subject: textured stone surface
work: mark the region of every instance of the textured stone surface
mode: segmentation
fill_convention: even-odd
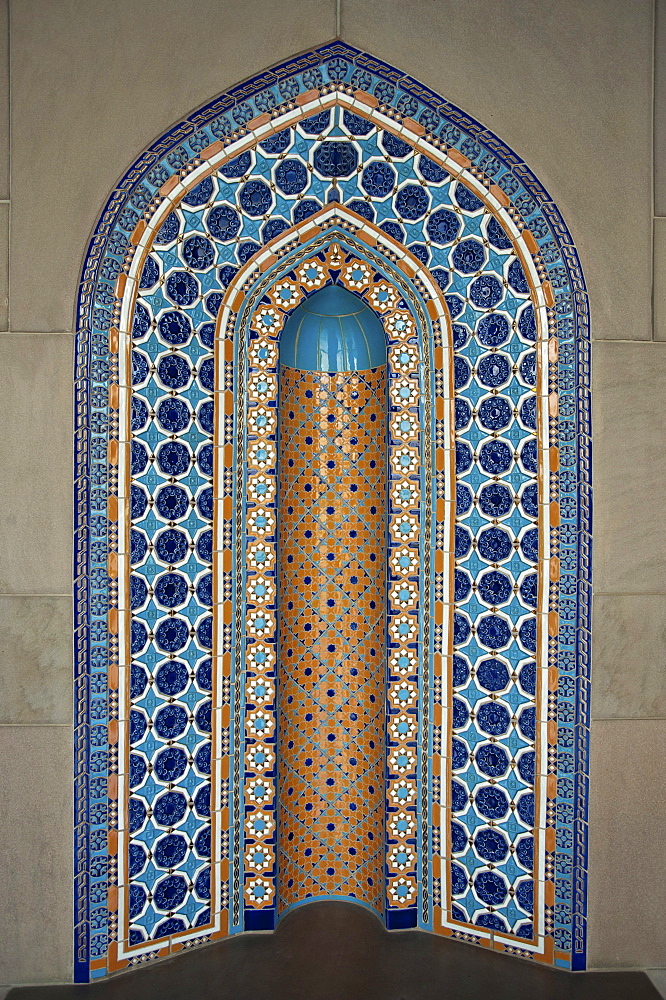
[[[63,724],[72,723],[72,601],[66,597],[0,597],[0,723]]]
[[[9,204],[0,202],[0,332],[8,330],[9,306],[9,226],[10,208]]]
[[[2,808],[0,812],[0,923],[0,982],[7,984],[69,981],[72,975],[72,806],[71,785],[72,735],[68,726],[0,726],[0,787],[2,791]]]
[[[655,73],[654,86],[654,210],[657,216],[666,216],[666,0],[655,0],[655,31],[654,64]]]
[[[5,199],[9,197],[9,167],[10,159],[9,152],[10,148],[9,137],[9,0],[0,0],[0,199]]]
[[[654,278],[653,297],[654,319],[654,340],[666,342],[666,218],[655,218],[654,223]],[[666,100],[665,102],[665,116],[666,114]]]
[[[666,965],[666,937],[664,933],[663,912],[666,895],[666,867],[663,860],[666,849],[666,813],[663,793],[663,762],[666,755],[666,720],[595,721],[592,728],[589,880],[588,884],[589,926],[589,967],[631,967],[654,968]]]

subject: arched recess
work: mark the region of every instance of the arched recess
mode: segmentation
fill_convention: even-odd
[[[342,280],[344,268],[369,269],[361,293],[383,319],[391,343],[408,358],[393,370],[393,383],[418,384],[418,502],[404,514],[397,499],[389,514],[415,538],[417,609],[388,609],[413,637],[390,679],[386,721],[409,751],[387,775],[386,919],[389,927],[417,926],[531,959],[577,968],[583,965],[589,558],[586,296],[574,249],[552,202],[519,159],[491,134],[419,85],[344,43],[333,43],[284,65],[203,108],[143,155],[110,198],[87,256],[79,301],[77,408],[77,979],[94,977],[239,930],[273,927],[274,867],[252,857],[253,845],[270,843],[276,804],[265,784],[275,735],[268,697],[246,697],[256,678],[248,653],[262,637],[249,593],[258,571],[244,562],[257,542],[257,498],[248,494],[253,412],[274,400],[253,375],[273,375],[275,331],[297,302],[276,297],[280,284],[300,299],[314,284]],[[260,770],[247,769],[247,754],[262,745]]]

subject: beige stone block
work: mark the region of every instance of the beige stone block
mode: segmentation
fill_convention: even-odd
[[[664,931],[664,902],[666,898],[666,867],[663,860],[666,847],[666,801],[663,794],[663,762],[666,756],[666,720],[612,721],[593,722],[591,744],[591,783],[589,878],[588,887],[589,925],[589,964],[591,968],[618,967],[658,968],[666,964],[666,935]]]
[[[666,218],[654,218],[653,294],[654,326],[654,341],[666,342]]]
[[[662,997],[666,997],[666,968],[662,969],[658,969],[646,970],[651,981]]]
[[[12,320],[14,330],[50,331],[71,330],[81,263],[91,229],[112,188],[142,150],[172,124],[226,88],[291,55],[335,36],[335,0],[184,0],[146,0],[140,4],[110,3],[105,0],[23,0],[12,7]]]
[[[72,599],[65,597],[0,597],[0,724],[72,724],[72,635]]]
[[[666,383],[666,344],[598,343],[593,344],[593,394],[594,582],[595,592],[606,594],[664,594],[666,590],[666,529],[663,498],[666,490],[666,407],[663,402]]]
[[[71,727],[37,726],[0,726],[0,787],[2,791],[2,808],[0,812],[0,924],[0,982],[13,984],[72,981],[72,872],[73,868],[72,771],[73,750]]]
[[[524,159],[556,202],[577,244],[590,295],[594,338],[651,340],[650,307],[651,128],[652,0],[565,0],[552,5],[539,0],[517,0],[509,6],[492,0],[476,0],[472,3],[445,3],[437,0],[344,0],[342,7],[342,37],[414,76],[487,126]]]
[[[597,719],[666,719],[666,595],[647,595],[633,596],[599,595],[594,598],[593,631],[592,718]]]
[[[0,337],[0,467],[3,471],[0,482],[0,594],[65,595],[72,593],[72,460],[73,338],[69,335],[7,335]]]
[[[0,333],[8,330],[9,308],[9,223],[10,207],[8,202],[0,202]]]
[[[666,216],[666,0],[655,0],[655,35],[654,58],[654,211],[657,216]]]
[[[9,113],[9,0],[0,0],[0,199],[9,199],[9,166],[10,160]]]

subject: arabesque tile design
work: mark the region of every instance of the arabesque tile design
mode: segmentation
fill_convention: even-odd
[[[305,375],[279,375],[280,330],[301,300],[334,283],[361,297],[382,321],[388,345],[386,413],[386,574],[381,691],[385,689],[381,891],[373,901],[390,927],[416,926],[566,968],[584,967],[589,660],[590,492],[587,297],[575,250],[555,206],[524,164],[492,134],[400,72],[342,43],[332,43],[269,71],[202,108],[143,154],[110,197],[91,243],[80,290],[77,367],[76,762],[76,963],[82,981],[236,931],[274,927],[280,839],[290,828],[302,854],[305,818],[279,801],[281,684],[290,684],[281,623],[279,563],[288,545],[279,533],[280,464],[288,438],[284,398]]]

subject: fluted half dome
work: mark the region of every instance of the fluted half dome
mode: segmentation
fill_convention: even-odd
[[[348,290],[338,285],[330,285],[313,294],[297,307],[287,321],[280,341],[280,363],[286,366],[308,371],[328,372],[359,371],[384,365],[387,359],[385,334],[380,320],[370,307]]]

